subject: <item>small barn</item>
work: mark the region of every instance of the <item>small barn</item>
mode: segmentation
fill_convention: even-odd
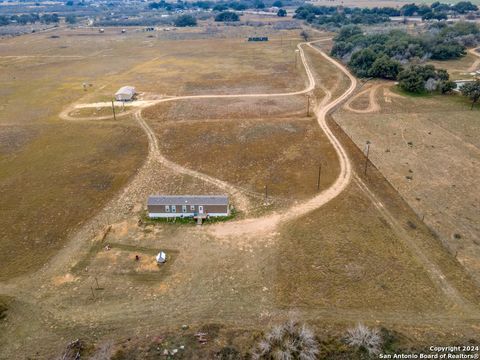
[[[187,217],[209,217],[227,216],[230,214],[229,207],[229,198],[225,195],[153,195],[148,197],[147,207],[149,218],[164,218]]]
[[[120,101],[129,101],[133,100],[134,96],[135,96],[136,92],[135,88],[131,86],[122,86],[115,94],[115,100]]]

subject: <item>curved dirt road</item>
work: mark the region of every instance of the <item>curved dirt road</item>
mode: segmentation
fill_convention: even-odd
[[[257,218],[253,218],[227,223],[218,223],[208,229],[213,235],[222,237],[232,235],[249,235],[269,232],[282,222],[301,216],[322,206],[340,194],[350,182],[351,176],[351,167],[347,154],[326,123],[326,117],[329,111],[349,97],[354,91],[357,85],[357,80],[343,65],[328,56],[319,49],[313,46],[313,42],[298,44],[302,61],[309,80],[309,86],[305,89],[300,91],[280,94],[251,94],[229,95],[210,95],[188,96],[163,99],[152,101],[156,103],[184,99],[255,97],[290,96],[309,92],[316,87],[315,79],[303,52],[302,45],[307,45],[333,64],[348,76],[350,80],[350,87],[339,97],[329,102],[331,95],[327,92],[326,100],[315,107],[314,111],[319,125],[325,133],[332,144],[339,158],[340,172],[338,177],[332,186],[304,203],[294,206],[281,212]],[[141,108],[136,114],[136,119],[148,136],[150,152],[165,165],[169,168],[177,172],[195,177],[213,184],[232,194],[236,200],[238,208],[244,211],[248,209],[248,198],[235,186],[210,176],[184,167],[168,160],[160,153],[156,136],[153,130],[141,116]]]
[[[128,104],[130,107],[136,106],[135,118],[146,134],[149,142],[149,150],[151,155],[169,168],[179,173],[191,176],[210,183],[230,193],[234,198],[238,209],[248,213],[249,200],[246,195],[247,191],[221,180],[194,170],[186,168],[165,158],[160,152],[157,139],[155,133],[141,115],[141,110],[150,106],[164,102],[193,99],[206,99],[260,97],[276,97],[291,96],[309,93],[317,86],[315,79],[306,59],[303,46],[308,46],[316,51],[328,61],[332,63],[348,76],[351,82],[350,87],[338,98],[330,102],[331,94],[327,91],[327,96],[314,110],[319,125],[325,133],[334,147],[340,161],[340,174],[332,186],[306,202],[292,207],[281,212],[258,218],[249,219],[212,226],[211,231],[218,236],[224,236],[230,234],[243,234],[270,231],[282,221],[292,218],[301,216],[323,205],[340,194],[349,182],[351,175],[351,167],[347,156],[339,141],[335,137],[326,124],[326,114],[352,94],[357,85],[357,79],[342,65],[311,44],[331,39],[325,38],[316,41],[300,43],[297,46],[308,80],[308,86],[302,90],[283,93],[226,94],[198,95],[189,95],[150,100],[142,100]],[[78,104],[63,111],[59,116],[66,120],[91,120],[96,118],[73,118],[68,114],[68,110],[81,108],[111,106],[110,101],[105,103],[83,104]]]
[[[308,86],[304,89],[299,91],[283,93],[242,94],[206,95],[198,95],[171,97],[155,100],[143,100],[137,102],[139,108],[135,113],[135,118],[147,136],[149,144],[149,152],[165,166],[178,173],[191,176],[212,184],[229,193],[234,197],[237,208],[243,212],[248,213],[249,205],[249,200],[245,193],[252,193],[221,180],[200,172],[184,167],[169,160],[162,155],[159,149],[158,140],[154,132],[148,124],[142,117],[141,112],[144,108],[157,104],[165,102],[190,99],[227,98],[264,97],[270,97],[291,96],[308,93],[314,89],[316,84],[313,74],[307,63],[302,46],[307,43],[301,43],[297,45],[306,74],[308,78]],[[77,105],[74,108],[91,107],[110,106],[110,103],[97,103],[93,104]],[[72,119],[65,110],[61,115],[66,120]]]
[[[479,57],[479,59],[475,60],[474,62],[467,71],[469,72],[473,72],[477,70],[477,69],[480,65],[480,52],[479,54],[480,48],[477,48],[470,49],[467,51],[475,56]]]
[[[14,282],[0,284],[3,294],[19,295],[18,291],[32,281],[37,282],[38,277],[50,278],[59,273],[63,273],[68,270],[71,264],[75,263],[79,253],[85,250],[85,246],[91,238],[92,232],[101,232],[105,228],[101,225],[110,223],[112,209],[122,209],[127,210],[131,204],[132,197],[136,196],[148,183],[149,170],[155,162],[159,162],[176,171],[205,180],[231,192],[240,206],[249,200],[245,194],[249,192],[220,180],[183,167],[164,158],[158,150],[158,141],[152,129],[140,116],[142,107],[137,110],[137,120],[147,135],[149,143],[149,154],[144,164],[137,174],[120,193],[105,205],[102,211],[73,234],[69,243],[55,256],[33,277],[16,278]],[[309,92],[316,87],[315,79],[303,52],[302,46],[307,45],[318,51],[324,57],[348,75],[352,82],[350,88],[339,98],[325,105],[331,96],[327,90],[327,96],[320,104],[316,106],[315,111],[319,124],[326,133],[338,154],[341,168],[340,175],[333,185],[315,197],[303,204],[297,205],[279,214],[272,214],[268,216],[217,224],[208,227],[210,232],[218,236],[239,233],[260,234],[273,229],[281,221],[300,216],[323,205],[339,194],[349,182],[351,177],[351,167],[345,152],[326,124],[325,119],[327,112],[349,96],[353,91],[356,85],[356,79],[347,71],[345,67],[315,48],[309,43],[302,43],[298,45],[302,62],[305,67],[309,82],[308,86],[304,90],[288,93],[276,94],[204,95],[162,99],[158,101],[172,101],[178,99],[192,98],[239,97],[251,97],[290,96]],[[314,42],[327,40],[323,39]]]
[[[311,43],[326,41],[332,39],[330,38],[321,39],[306,43],[307,42],[299,43],[297,46],[308,80],[308,86],[302,90],[282,93],[262,93],[240,94],[218,94],[192,95],[165,97],[161,99],[145,100],[139,100],[128,103],[127,107],[136,107],[141,109],[149,107],[160,103],[181,100],[201,99],[242,98],[282,97],[306,94],[310,92],[315,88],[315,80],[312,71],[308,66],[302,46],[307,44],[309,47]],[[113,118],[112,116],[92,117],[73,117],[68,114],[75,109],[98,107],[110,107],[112,102],[99,102],[97,103],[75,104],[63,110],[58,116],[62,119],[71,121],[90,120],[101,120]],[[131,109],[128,113],[132,113]],[[116,105],[121,104],[117,102]]]
[[[344,65],[331,58],[322,51],[308,43],[307,45],[316,51],[328,61],[333,64],[349,77],[351,83],[349,88],[339,97],[325,104],[322,103],[316,106],[314,111],[319,125],[325,133],[334,147],[339,159],[340,171],[339,175],[333,185],[316,196],[305,202],[278,213],[259,218],[242,220],[237,222],[221,223],[211,227],[211,232],[217,236],[227,236],[231,234],[240,235],[249,235],[267,232],[273,230],[276,226],[285,221],[300,217],[326,204],[340,194],[350,182],[352,173],[351,165],[346,152],[339,141],[327,125],[326,119],[328,112],[348,98],[354,91],[357,85],[357,80],[347,69]],[[304,65],[308,68],[308,63]]]
[[[376,99],[377,91],[381,88],[382,84],[374,84],[371,88],[364,90],[360,92],[355,96],[351,98],[345,103],[344,108],[349,111],[362,114],[367,113],[378,112],[381,108]],[[352,107],[351,105],[354,100],[366,93],[370,94],[369,95],[369,103],[366,109],[357,109]]]
[[[242,191],[233,185],[216,178],[210,176],[182,166],[171,161],[166,158],[161,154],[158,143],[158,139],[154,132],[141,115],[141,110],[138,110],[135,114],[135,118],[147,136],[149,144],[149,152],[166,167],[178,173],[191,176],[212,184],[230,193],[235,198],[235,202],[238,208],[244,212],[248,212],[249,206],[249,199],[242,192]]]

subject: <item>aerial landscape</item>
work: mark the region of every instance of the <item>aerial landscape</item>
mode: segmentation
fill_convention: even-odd
[[[163,0],[157,1],[135,0],[0,0],[0,353],[0,359],[133,359],[267,359],[271,360],[352,359],[479,359],[480,347],[480,1],[326,0]]]

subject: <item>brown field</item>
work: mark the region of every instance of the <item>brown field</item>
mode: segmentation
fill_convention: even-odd
[[[479,138],[478,107],[471,112],[468,102],[460,96],[443,96],[409,97],[402,94],[396,94],[391,85],[385,85],[375,92],[376,101],[381,108],[378,112],[357,113],[343,110],[335,115],[335,119],[361,148],[368,139],[372,143],[370,158],[418,214],[438,234],[445,245],[472,274],[478,281],[480,272],[476,260],[480,254],[480,249],[477,243],[480,233],[477,202],[479,201],[476,180],[478,176],[480,148]],[[350,106],[357,110],[363,108],[369,103],[368,92],[351,102]]]
[[[158,32],[153,39],[139,29],[134,29],[125,36],[119,35],[119,29],[109,29],[102,36],[93,29],[62,29],[55,31],[59,38],[51,38],[51,33],[42,33],[2,40],[2,54],[0,58],[0,77],[3,83],[0,119],[1,132],[0,159],[1,164],[0,185],[2,200],[0,225],[4,228],[0,245],[3,266],[0,272],[0,278],[6,279],[38,268],[65,243],[70,231],[102,207],[112,195],[120,190],[141,165],[146,153],[146,138],[130,120],[122,120],[122,124],[102,123],[66,123],[58,118],[58,113],[73,102],[108,101],[117,88],[125,84],[134,84],[140,92],[171,95],[209,92],[262,91],[284,91],[301,89],[304,83],[303,77],[296,76],[293,50],[297,42],[290,40],[275,39],[266,46],[246,43],[244,38],[220,38],[234,32],[227,28],[223,33],[211,35],[208,31],[195,30],[175,33]],[[111,115],[110,109],[92,109],[74,110],[73,116],[82,117]],[[284,35],[286,39],[299,33],[286,31]],[[83,91],[83,83],[92,84],[87,91]],[[248,35],[248,26],[241,31]],[[75,202],[67,200],[75,197]],[[190,39],[200,37],[197,41]]]
[[[157,359],[165,348],[187,346],[178,358],[192,359],[213,358],[216,351],[230,344],[245,353],[262,330],[293,316],[310,324],[318,333],[324,358],[335,359],[329,352],[339,351],[342,358],[359,358],[340,341],[346,328],[360,322],[400,332],[396,338],[406,348],[424,347],[434,342],[478,341],[478,288],[464,270],[460,251],[456,260],[404,200],[411,201],[401,188],[398,193],[371,164],[367,176],[362,176],[364,156],[332,120],[330,126],[349,154],[354,174],[345,191],[326,205],[301,217],[284,217],[284,222],[272,230],[264,225],[295,202],[302,203],[316,195],[317,164],[322,161],[322,191],[333,182],[339,171],[338,157],[313,116],[306,116],[306,96],[182,100],[162,103],[117,120],[64,121],[57,114],[75,104],[109,101],[116,88],[127,83],[135,85],[146,99],[166,95],[250,93],[281,93],[301,90],[307,85],[304,71],[293,55],[300,30],[281,32],[265,44],[247,44],[243,35],[256,32],[252,26],[185,29],[177,32],[155,32],[152,39],[138,30],[121,37],[116,29],[107,29],[105,37],[89,30],[57,30],[61,37],[54,40],[43,34],[20,37],[21,41],[5,40],[4,49],[17,58],[1,57],[1,66],[16,72],[2,71],[0,75],[8,81],[0,121],[10,132],[2,132],[1,186],[8,190],[2,200],[8,232],[0,244],[5,249],[23,248],[8,257],[5,273],[11,280],[0,283],[0,303],[8,307],[6,319],[0,320],[0,358],[56,358],[70,341],[79,337],[87,342],[90,354],[99,349],[122,358]],[[249,204],[262,210],[240,215],[229,222],[199,226],[177,222],[144,224],[145,200],[150,193],[219,193],[225,189],[192,169],[229,183]],[[349,87],[348,78],[315,51],[304,50],[318,85],[312,94],[311,108],[339,97]],[[431,109],[435,103],[445,114],[449,104],[460,114],[468,113],[462,99],[401,98],[382,89],[378,102],[385,114],[378,122],[401,116],[408,109]],[[361,125],[375,119],[380,113],[359,114],[341,109],[335,119],[357,143],[365,136],[352,131],[359,128],[356,116],[363,116]],[[474,119],[465,115],[466,122],[451,126],[448,117],[440,124],[461,139]],[[267,178],[272,198],[282,200],[267,210],[260,201]],[[76,116],[103,117],[109,110],[92,108],[80,111]],[[71,57],[49,58],[52,40]],[[208,332],[209,344],[200,346],[193,335],[196,331]],[[168,262],[158,267],[153,256],[162,249],[167,253]],[[381,141],[369,134],[373,144],[371,157],[375,165]],[[368,109],[369,97],[351,101],[351,108]],[[418,133],[401,133],[418,148]],[[392,140],[390,154],[397,153],[401,147]],[[143,124],[141,115],[156,133],[150,134]],[[85,81],[94,83],[85,93],[81,85]],[[426,110],[416,113],[413,121],[429,114]],[[252,226],[252,232],[236,231],[242,226]],[[41,235],[49,229],[59,229],[57,234]],[[25,238],[25,234],[38,237],[39,242]],[[11,278],[22,270],[27,276]],[[415,181],[419,169],[412,167]],[[403,158],[415,165],[405,152]],[[469,149],[478,145],[471,139]],[[382,173],[387,165],[378,165]]]
[[[328,187],[338,174],[336,155],[333,149],[319,129],[315,120],[306,116],[306,100],[303,95],[286,100],[276,98],[265,100],[221,100],[213,101],[198,100],[185,105],[183,101],[175,103],[167,110],[164,105],[158,109],[150,109],[146,111],[160,141],[162,153],[171,160],[184,166],[218,178],[262,196],[266,184],[271,199],[283,205],[310,197],[317,192],[317,177],[319,163],[324,167],[321,182],[322,189]],[[163,114],[159,120],[154,119],[150,110]],[[216,114],[220,109],[226,110]]]
[[[277,298],[280,303],[290,307],[297,306],[303,309],[316,308],[326,308],[335,313],[340,309],[361,310],[362,314],[381,312],[391,313],[399,312],[399,316],[424,316],[428,313],[444,313],[451,312],[453,316],[459,308],[447,299],[427,275],[422,263],[406,245],[401,234],[394,231],[382,215],[357,185],[351,185],[340,197],[325,207],[310,214],[294,224],[285,227],[281,234],[282,238],[279,242],[278,257],[285,260],[277,264]],[[460,288],[466,297],[474,301],[478,293],[473,286],[461,286],[467,278],[460,264],[447,260],[451,257],[438,241],[431,241],[431,236],[426,229],[409,229],[410,236],[414,237],[423,250],[429,252],[436,262]],[[407,224],[399,211],[395,215],[405,228]],[[342,219],[338,219],[338,213],[342,213]],[[301,264],[296,260],[302,258]]]

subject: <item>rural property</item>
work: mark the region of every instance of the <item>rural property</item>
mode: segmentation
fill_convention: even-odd
[[[0,359],[239,359],[302,360],[319,359],[442,358],[477,359],[480,353],[480,13],[474,1],[451,4],[424,2],[416,5],[401,1],[275,1],[121,2],[65,1],[0,2],[0,333]]]

